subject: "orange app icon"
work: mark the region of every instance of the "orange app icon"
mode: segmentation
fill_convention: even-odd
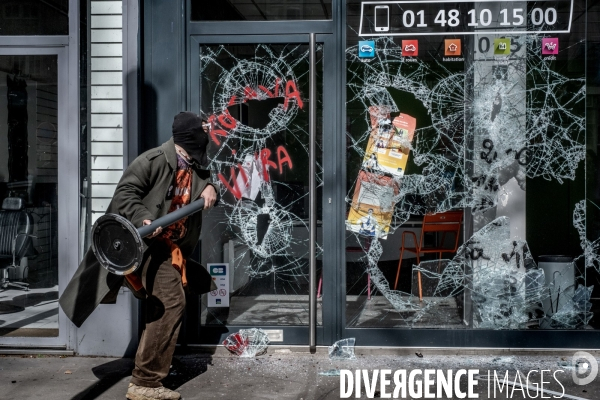
[[[445,56],[460,56],[461,54],[461,40],[459,39],[445,39]]]

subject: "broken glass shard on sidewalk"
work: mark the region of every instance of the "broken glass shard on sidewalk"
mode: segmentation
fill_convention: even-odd
[[[356,359],[354,351],[355,338],[348,338],[346,339],[342,339],[336,342],[328,348],[329,350],[329,358],[335,360],[352,360]]]
[[[322,376],[340,376],[340,370],[330,369],[332,370],[328,370],[319,372],[319,375]]]
[[[223,345],[231,352],[241,357],[254,357],[265,353],[269,344],[269,339],[267,333],[260,329],[256,328],[250,329],[242,329],[238,332],[231,334],[223,341]]]

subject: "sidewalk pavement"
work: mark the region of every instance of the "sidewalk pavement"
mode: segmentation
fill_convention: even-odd
[[[165,386],[180,392],[184,400],[203,399],[278,399],[327,400],[340,398],[340,377],[336,376],[340,369],[366,369],[370,371],[377,369],[403,370],[426,369],[451,369],[455,372],[460,369],[477,369],[484,378],[480,380],[476,391],[481,399],[531,398],[600,399],[600,377],[584,387],[573,384],[571,358],[564,352],[551,354],[486,356],[474,355],[433,355],[417,353],[406,355],[361,354],[357,349],[356,360],[331,361],[323,351],[313,355],[270,348],[266,354],[252,359],[244,359],[221,352],[214,354],[191,354],[177,355],[174,359],[170,374],[164,382]],[[134,360],[96,357],[32,355],[12,356],[0,356],[0,399],[84,400],[99,399],[124,399]],[[507,396],[508,385],[503,393],[487,394],[488,386],[485,380],[488,371],[497,371],[499,377],[509,371],[509,378],[512,384],[517,370],[526,375],[530,370],[564,370],[556,375],[564,387],[565,395],[559,396],[563,390],[547,372],[545,388],[555,392],[535,393],[534,386],[540,384],[540,373],[531,375],[529,396],[525,390],[518,389]],[[374,398],[381,396],[378,383]],[[361,399],[368,398],[363,389]],[[466,389],[466,382],[461,382],[462,389]],[[598,354],[594,351],[593,356],[598,360]],[[389,392],[395,387],[392,383]]]

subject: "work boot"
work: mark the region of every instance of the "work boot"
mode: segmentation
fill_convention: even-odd
[[[132,400],[179,400],[181,397],[179,393],[168,389],[162,386],[158,387],[149,387],[139,386],[129,382],[129,387],[126,396],[127,399]]]

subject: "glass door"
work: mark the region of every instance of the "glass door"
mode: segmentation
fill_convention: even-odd
[[[279,36],[238,36],[229,38],[210,36],[193,36],[191,41],[190,84],[189,102],[192,110],[199,112],[210,126],[209,168],[212,178],[220,187],[221,205],[205,213],[200,248],[200,262],[208,269],[217,285],[217,290],[188,301],[188,312],[185,322],[186,339],[190,343],[213,343],[242,328],[260,327],[267,330],[273,343],[308,344],[310,297],[311,242],[316,240],[316,271],[313,275],[315,291],[311,294],[316,306],[317,341],[322,342],[323,314],[322,310],[323,274],[323,230],[324,222],[322,187],[323,136],[330,122],[324,118],[324,43],[317,40],[313,67],[316,92],[311,98],[311,64],[309,35]],[[315,125],[316,136],[314,150],[310,150],[310,102],[316,102]],[[310,217],[310,199],[316,199],[316,237],[311,240]],[[309,166],[313,158],[316,163],[315,186],[311,189]]]
[[[66,345],[67,330],[66,319],[61,315],[58,305],[59,292],[64,285],[70,256],[78,254],[67,247],[66,241],[60,238],[59,232],[67,232],[68,197],[70,193],[75,192],[73,201],[77,201],[77,184],[68,187],[67,181],[77,182],[77,177],[65,176],[67,162],[77,161],[77,151],[71,157],[65,152],[69,134],[64,109],[67,103],[66,82],[68,71],[66,64],[66,49],[38,49],[0,48],[0,337],[5,345]]]

